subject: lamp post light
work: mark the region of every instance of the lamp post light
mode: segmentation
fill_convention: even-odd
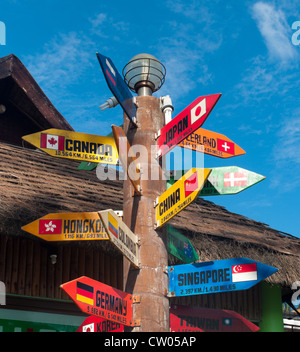
[[[140,239],[140,269],[133,268],[125,257],[123,263],[124,290],[140,298],[133,306],[134,319],[140,322],[140,326],[126,329],[136,332],[169,332],[169,301],[166,295],[168,288],[168,277],[166,269],[168,262],[166,229],[154,230],[155,216],[154,202],[166,189],[166,182],[163,178],[162,160],[157,160],[151,155],[152,145],[156,144],[155,133],[164,126],[164,116],[161,105],[161,99],[153,96],[152,93],[158,90],[164,82],[166,71],[164,67],[154,56],[147,54],[139,54],[131,59],[123,70],[124,79],[129,88],[138,94],[135,101],[137,108],[136,114],[137,126],[133,127],[125,113],[123,127],[128,140],[131,146],[141,145],[146,152],[141,153],[138,159],[142,176],[140,181],[141,187],[141,195],[134,194],[134,190],[130,180],[124,180],[123,193],[123,220]],[[151,170],[158,170],[158,179],[151,180]]]

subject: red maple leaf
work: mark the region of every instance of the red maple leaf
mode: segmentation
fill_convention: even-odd
[[[48,140],[48,144],[49,143],[53,146],[57,143],[57,139],[56,141],[52,136],[52,138]]]

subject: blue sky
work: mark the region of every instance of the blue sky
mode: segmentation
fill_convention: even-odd
[[[128,61],[137,54],[146,52],[155,56],[165,65],[167,72],[165,83],[156,96],[170,95],[175,109],[173,117],[199,96],[222,92],[222,97],[205,123],[203,128],[224,134],[246,150],[245,155],[229,159],[221,159],[205,156],[205,167],[215,167],[236,165],[266,176],[266,180],[237,195],[208,197],[207,199],[225,207],[229,210],[265,223],[278,230],[300,237],[300,97],[299,93],[300,79],[299,63],[300,55],[300,45],[293,45],[292,35],[300,37],[291,26],[296,21],[300,21],[300,8],[296,1],[286,0],[277,1],[197,0],[108,1],[48,0],[1,0],[0,20],[6,25],[6,45],[0,45],[1,57],[13,53],[20,58],[49,98],[76,131],[102,135],[110,133],[112,124],[121,124],[123,118],[120,106],[101,112],[98,107],[112,95],[107,86],[95,54],[99,52],[111,58],[120,72]]]

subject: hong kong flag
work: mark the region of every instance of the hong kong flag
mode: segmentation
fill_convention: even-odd
[[[40,220],[39,221],[39,234],[47,234],[52,235],[57,234],[61,234],[62,230],[62,219],[42,219]]]

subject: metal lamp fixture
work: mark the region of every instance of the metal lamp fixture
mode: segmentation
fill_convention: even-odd
[[[140,54],[133,57],[129,62],[123,69],[123,73],[124,79],[126,83],[131,90],[135,92],[139,95],[152,95],[152,93],[160,89],[164,82],[166,73],[166,70],[163,64],[158,61],[155,57],[149,54]]]

